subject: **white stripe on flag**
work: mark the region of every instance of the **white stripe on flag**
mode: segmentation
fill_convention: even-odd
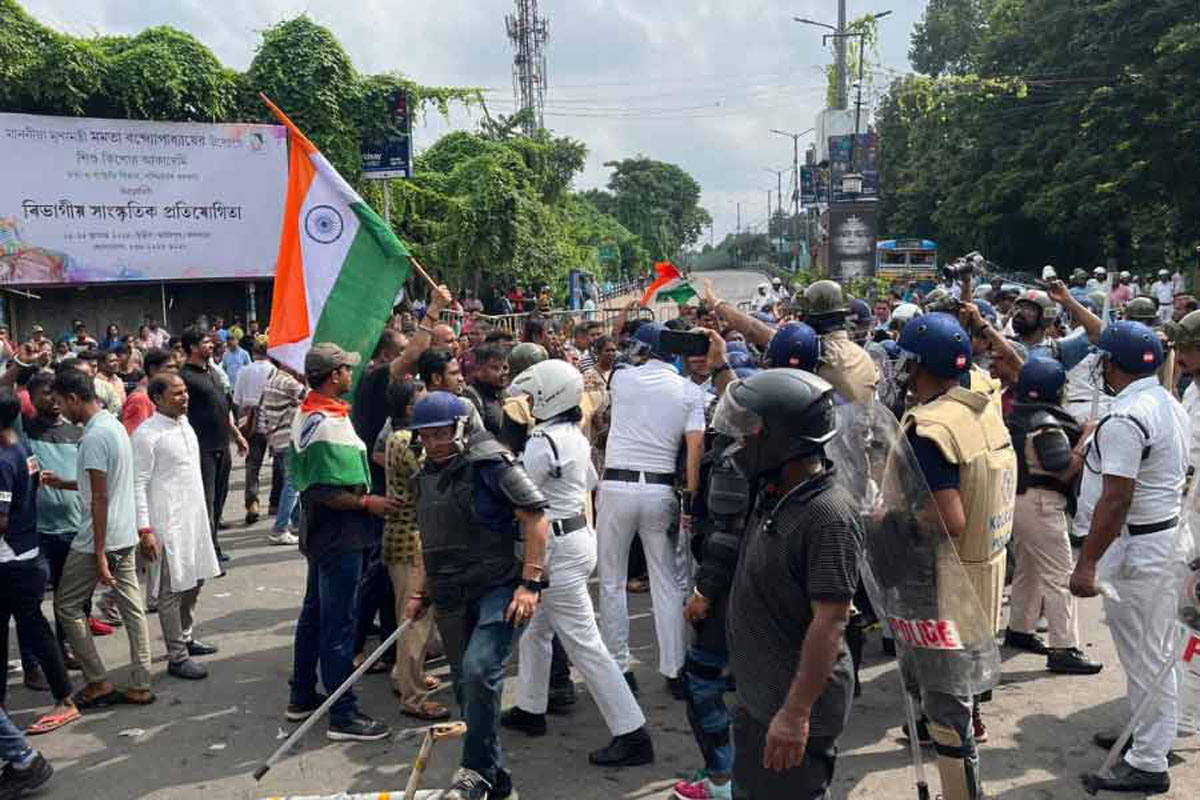
[[[342,189],[344,182],[330,180],[328,171],[319,168],[323,157],[317,156],[314,163],[319,167],[305,199],[299,220],[301,245],[309,318],[310,332],[315,332],[323,309],[360,227],[357,216],[352,210]]]

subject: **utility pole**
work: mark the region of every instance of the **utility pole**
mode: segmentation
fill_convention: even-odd
[[[802,132],[796,133],[775,129],[771,129],[771,133],[791,138],[793,142],[792,185],[792,219],[791,223],[792,235],[792,243],[791,250],[794,257],[798,259],[798,224],[800,197],[798,185],[799,176],[798,159],[798,142],[799,138],[815,131],[814,127]]]
[[[848,104],[846,77],[847,66],[846,61],[846,45],[844,36],[840,34],[835,41],[836,61],[836,101],[838,109],[846,109]],[[838,0],[838,12],[837,33],[842,34],[846,32],[847,19],[846,0]]]
[[[782,198],[782,174],[787,170],[777,170],[769,168],[763,168],[763,170],[776,175],[777,179],[776,204],[776,213],[781,216],[777,239],[777,251],[780,255],[780,261],[782,266],[782,254],[784,250],[783,243],[783,221],[782,217],[783,213]],[[768,238],[769,236],[769,225],[768,227]]]
[[[737,225],[735,239],[736,262],[739,269],[741,268],[741,241],[740,237],[741,233],[741,204],[738,200],[736,204],[737,214]]]
[[[772,209],[771,200],[773,190],[767,189],[767,222],[766,235],[769,248],[770,238],[771,212]],[[768,264],[770,259],[768,257]]]

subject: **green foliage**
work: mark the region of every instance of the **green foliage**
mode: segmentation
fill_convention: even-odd
[[[909,58],[919,72],[936,77],[942,75],[963,75],[972,71],[978,46],[983,37],[989,0],[929,0],[922,18],[916,25],[912,34]]]
[[[639,157],[605,163],[614,170],[608,184],[608,192],[593,191],[586,196],[601,210],[612,215],[631,231],[637,234],[655,259],[675,258],[681,250],[697,241],[703,229],[711,223],[711,218],[706,210],[699,206],[701,187],[688,173],[676,165]]]
[[[1107,0],[1097,3],[1065,3],[1054,0],[932,1],[912,45],[923,69],[941,78],[909,77],[893,82],[878,115],[883,191],[880,231],[889,236],[919,236],[938,240],[946,257],[976,249],[1009,268],[1034,269],[1051,262],[1063,268],[1090,267],[1114,257],[1124,268],[1155,269],[1189,262],[1200,237],[1200,195],[1192,178],[1200,166],[1200,131],[1195,110],[1200,103],[1200,31],[1193,1],[1169,0],[1148,4],[1134,0]],[[973,8],[984,14],[955,44],[933,34]]]
[[[846,49],[847,89],[848,93],[862,70],[864,95],[869,94],[869,90],[873,85],[873,73],[869,71],[869,65],[872,60],[878,61],[878,20],[871,14],[847,23],[847,30],[856,33],[863,33],[862,37],[849,37],[844,40]],[[837,108],[837,71],[836,60],[825,67],[827,81],[826,108]],[[850,102],[854,101],[852,96]]]

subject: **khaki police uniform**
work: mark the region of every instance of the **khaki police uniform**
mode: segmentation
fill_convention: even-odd
[[[874,398],[879,373],[874,361],[863,348],[852,341],[844,329],[825,334],[821,337],[822,349],[822,362],[817,374],[832,385],[837,393],[850,402],[867,402]]]

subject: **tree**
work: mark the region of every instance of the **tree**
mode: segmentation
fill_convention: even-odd
[[[653,257],[660,259],[670,258],[683,248],[696,242],[711,219],[707,211],[699,206],[700,186],[687,172],[676,165],[639,157],[604,163],[613,170],[608,183],[610,200],[599,193],[591,194],[600,209],[607,208],[626,228],[638,235]]]
[[[911,40],[909,57],[917,71],[936,77],[942,75],[962,75],[971,72],[974,65],[976,52],[984,32],[988,2],[984,0],[929,0],[921,20],[915,25]]]

